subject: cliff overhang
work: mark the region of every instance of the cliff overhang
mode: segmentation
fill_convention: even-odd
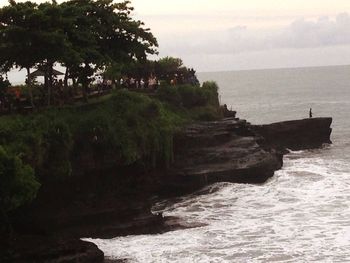
[[[328,144],[332,143],[330,138],[332,130],[331,126],[332,122],[332,118],[328,117],[322,118],[312,118],[280,122],[264,125],[255,125],[251,127],[265,139],[265,143],[275,148],[281,149],[300,150],[317,148],[322,147],[323,144]]]
[[[314,118],[280,122],[264,125],[252,125],[244,120],[236,118],[227,118],[221,121],[196,123],[189,125],[175,137],[175,162],[169,172],[171,180],[167,180],[171,189],[176,192],[183,190],[192,191],[211,183],[220,182],[247,183],[263,183],[274,175],[275,171],[281,168],[283,164],[283,155],[290,150],[301,150],[317,148],[330,143],[331,128],[332,118]]]

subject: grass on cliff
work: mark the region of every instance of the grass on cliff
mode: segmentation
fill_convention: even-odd
[[[167,108],[179,114],[183,113],[182,115],[185,119],[196,120],[201,120],[206,121],[215,120],[221,117],[221,113],[219,109],[218,90],[218,85],[214,82],[204,82],[202,87],[187,85],[178,86],[175,88],[171,86],[162,87],[158,90],[157,95],[159,100],[163,101]]]
[[[93,103],[73,107],[55,108],[48,109],[42,112],[28,115],[12,115],[0,117],[0,209],[6,212],[12,210],[34,198],[40,185],[48,182],[63,181],[74,173],[75,163],[79,163],[81,156],[90,156],[99,161],[108,160],[111,164],[121,166],[132,164],[136,162],[143,162],[146,166],[153,167],[161,165],[166,166],[173,160],[173,134],[185,123],[195,120],[212,120],[220,117],[218,97],[218,89],[216,83],[208,82],[201,87],[189,86],[167,87],[161,87],[154,98],[144,95],[127,91],[116,91],[108,98]]]

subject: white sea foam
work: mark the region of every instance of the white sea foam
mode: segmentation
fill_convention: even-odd
[[[290,149],[287,148],[287,151],[291,154],[301,154],[305,152],[304,150],[294,151]]]
[[[285,159],[284,168],[276,173],[275,177],[263,185],[216,184],[209,189],[208,194],[202,195],[191,195],[184,198],[177,199],[175,203],[170,202],[156,205],[156,210],[163,209],[164,214],[168,216],[177,216],[189,221],[207,223],[205,227],[175,231],[157,235],[128,236],[108,240],[96,239],[91,240],[103,250],[108,258],[114,259],[125,258],[132,262],[343,262],[350,261],[350,193],[349,189],[350,181],[350,167],[348,163],[337,160],[328,160],[319,156],[314,152],[299,152],[288,155]]]

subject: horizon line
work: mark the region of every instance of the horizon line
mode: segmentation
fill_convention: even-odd
[[[277,67],[258,68],[244,69],[221,70],[207,71],[200,71],[196,72],[199,74],[212,73],[218,73],[233,72],[252,71],[256,71],[275,70],[279,70],[296,69],[315,68],[337,67],[341,67],[350,66],[350,64],[332,64],[330,65],[323,65],[307,66],[303,66]]]

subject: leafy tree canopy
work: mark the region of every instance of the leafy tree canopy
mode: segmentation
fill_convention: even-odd
[[[155,54],[158,44],[156,39],[148,28],[144,28],[144,23],[131,17],[133,9],[130,5],[130,1],[115,3],[111,0],[72,0],[58,4],[54,1],[38,5],[32,2],[18,3],[14,0],[10,0],[9,5],[0,9],[0,67],[7,71],[14,67],[27,68],[40,66],[49,73],[54,63],[59,62],[65,65],[69,70],[71,76],[79,77],[82,83],[88,85],[90,78],[97,70],[103,69],[112,64],[122,64],[146,60],[148,54]]]

